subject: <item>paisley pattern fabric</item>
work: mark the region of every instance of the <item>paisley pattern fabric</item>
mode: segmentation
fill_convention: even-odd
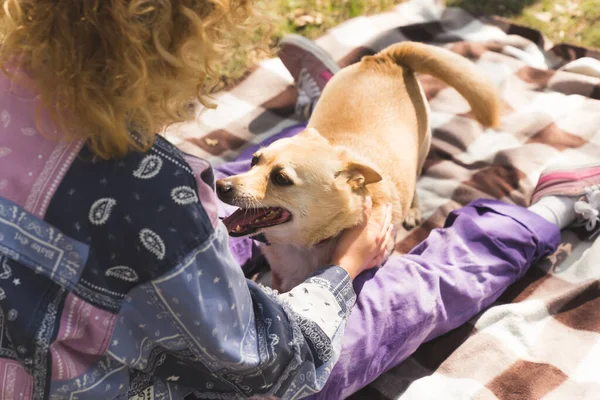
[[[160,137],[147,153],[134,152],[121,159],[101,160],[81,142],[54,142],[45,138],[35,120],[36,96],[2,78],[0,104],[0,342],[0,371],[5,383],[0,388],[0,399],[118,399],[245,398],[263,394],[297,399],[320,391],[339,355],[345,323],[356,298],[347,272],[336,266],[327,267],[288,294],[281,295],[245,279],[242,269],[230,253],[227,231],[217,217],[218,204],[213,191],[213,174],[208,162],[184,154]]]

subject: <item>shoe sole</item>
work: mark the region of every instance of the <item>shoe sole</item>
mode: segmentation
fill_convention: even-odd
[[[281,40],[279,45],[280,49],[283,49],[284,45],[289,44],[287,45],[295,46],[313,55],[334,74],[338,72],[341,68],[339,66],[331,57],[327,52],[312,41],[302,36],[298,35],[288,35]]]
[[[575,180],[583,180],[600,175],[600,165],[596,163],[591,165],[566,168],[559,168],[559,167],[547,170],[544,172],[538,182],[537,186],[540,187],[544,186],[548,182],[564,179]]]
[[[597,185],[600,181],[600,166],[596,163],[586,165],[582,165],[575,167],[562,166],[557,166],[547,170],[543,173],[534,191],[531,201],[532,205],[540,199],[548,195],[565,196],[582,196],[585,192],[585,188],[590,186]]]

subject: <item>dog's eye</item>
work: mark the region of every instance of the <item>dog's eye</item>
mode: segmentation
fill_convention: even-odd
[[[255,166],[258,162],[260,157],[259,155],[254,155],[251,160],[251,167]]]
[[[273,182],[280,186],[288,186],[293,184],[293,183],[288,177],[283,174],[279,172],[272,174],[272,178]]]

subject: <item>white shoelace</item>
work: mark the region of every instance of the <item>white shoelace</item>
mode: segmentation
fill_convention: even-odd
[[[588,231],[593,231],[600,220],[600,188],[596,186],[585,188],[585,200],[580,200],[575,203],[574,208],[575,212],[584,220],[583,223]]]
[[[312,102],[320,96],[321,92],[317,83],[311,76],[307,70],[303,68],[299,73],[297,85],[298,89],[298,98],[296,104],[296,113],[300,115],[304,114],[304,111],[307,105],[311,104]]]

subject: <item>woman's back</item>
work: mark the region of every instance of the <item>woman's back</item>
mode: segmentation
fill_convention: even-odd
[[[98,391],[109,398],[120,393],[119,385],[130,387],[130,375],[119,360],[143,370],[156,368],[168,358],[166,349],[177,351],[187,346],[179,331],[169,320],[174,320],[191,304],[175,297],[179,282],[175,278],[162,293],[173,295],[163,299],[156,285],[148,283],[170,273],[177,274],[203,244],[210,243],[217,222],[215,198],[211,191],[212,179],[208,163],[197,159],[189,160],[197,169],[196,175],[180,152],[160,137],[148,152],[132,152],[121,158],[108,160],[99,159],[81,141],[63,142],[48,139],[38,131],[36,123],[36,101],[33,93],[13,84],[2,76],[3,95],[0,99],[0,249],[6,256],[0,256],[1,301],[4,317],[0,330],[2,337],[1,364],[15,378],[14,390],[31,394],[32,387],[50,385],[50,393],[61,397],[77,388]],[[221,271],[213,270],[208,266],[205,280],[198,280],[198,288],[212,283]],[[90,383],[103,378],[102,385],[91,389]],[[183,378],[174,374],[171,381],[182,383]],[[207,194],[200,204],[197,193]],[[143,304],[153,297],[157,304]],[[235,321],[221,320],[224,327]],[[238,278],[242,283],[243,277],[239,271]]]

